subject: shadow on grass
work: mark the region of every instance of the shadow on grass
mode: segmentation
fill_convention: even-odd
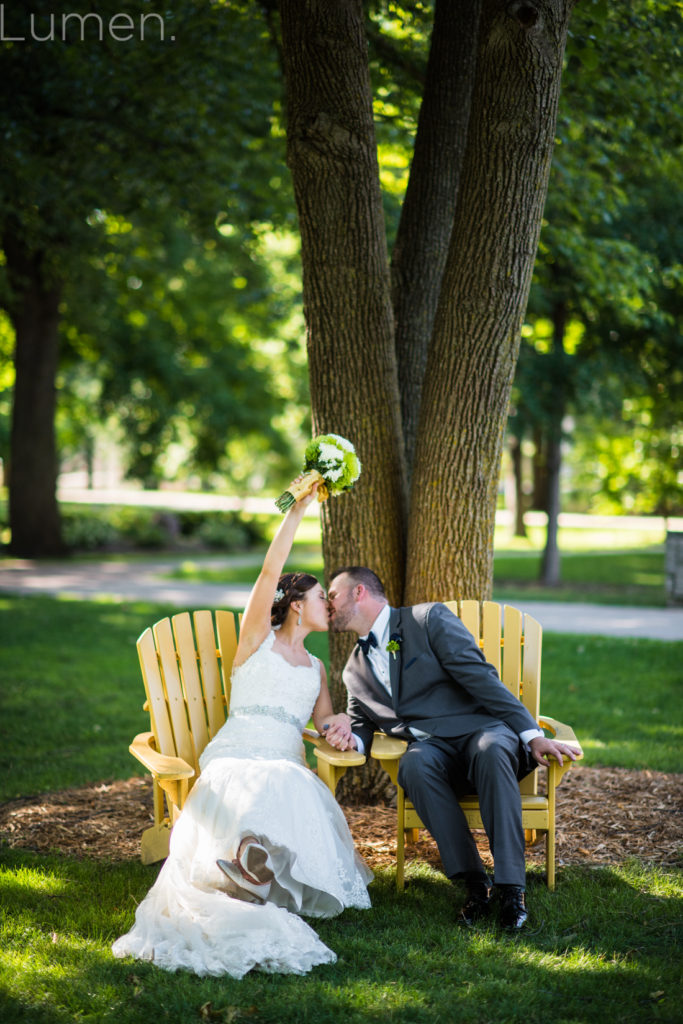
[[[251,973],[241,981],[165,973],[149,963],[115,960],[108,949],[114,938],[132,925],[134,909],[156,877],[157,868],[145,868],[137,862],[106,864],[0,849],[0,889],[3,911],[0,960],[4,976],[0,1006],[4,1021],[61,1022],[82,1019],[137,1024],[145,1021],[357,1022],[394,1021],[409,1024],[454,1021],[539,1022],[552,1018],[559,1022],[674,1021],[678,1015],[677,958],[683,886],[680,872],[664,872],[633,862],[611,868],[564,868],[555,893],[548,893],[539,871],[529,877],[530,928],[521,937],[502,936],[495,925],[462,931],[455,922],[461,893],[425,865],[413,865],[405,894],[396,894],[394,871],[382,870],[371,887],[373,910],[347,912],[333,920],[312,922],[324,942],[338,953],[338,961],[301,977]]]

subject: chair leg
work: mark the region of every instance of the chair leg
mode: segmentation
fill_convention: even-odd
[[[336,788],[340,780],[346,772],[346,767],[331,765],[327,762],[318,759],[317,764],[317,770],[318,776],[327,786],[330,790],[332,795],[336,797]]]
[[[547,773],[548,801],[548,830],[546,838],[546,868],[547,886],[550,891],[555,891],[555,873],[556,855],[555,832],[556,802],[556,788],[561,776],[558,772],[558,763],[552,759]]]
[[[405,831],[404,826],[405,804],[405,799],[404,792],[400,784],[397,788],[397,867],[396,884],[398,892],[404,890],[404,873]]]
[[[162,823],[165,817],[164,798],[163,792],[156,777],[153,777],[153,795],[154,821],[157,826]]]
[[[546,836],[546,866],[547,886],[550,891],[554,891],[555,887],[555,859],[556,855],[555,844],[555,827],[554,820],[549,820],[549,827]]]

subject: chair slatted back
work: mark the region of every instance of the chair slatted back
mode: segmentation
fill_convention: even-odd
[[[230,671],[237,643],[227,654],[216,647],[213,614],[209,611],[198,611],[193,614],[200,670],[203,683],[208,729],[208,739],[212,738],[225,722],[229,700]],[[231,612],[219,611],[217,617],[222,616],[229,621],[235,634],[234,616]],[[223,677],[226,664],[228,668],[228,678]]]
[[[153,625],[153,633],[160,663],[166,701],[173,732],[175,749],[171,751],[191,765],[195,765],[194,746],[188,725],[186,704],[180,674],[171,620],[166,618]]]
[[[217,647],[213,614],[209,611],[196,611],[192,617],[187,611],[159,621],[150,629],[145,630],[138,640],[137,646],[156,746],[160,752],[182,758],[198,771],[198,759],[205,746],[225,722],[229,700],[230,673],[237,644],[236,620],[233,612],[221,611],[215,613],[219,642]]]
[[[147,700],[146,707],[150,715],[151,729],[155,737],[156,749],[164,753],[175,754],[175,742],[161,669],[153,632],[151,628],[147,628],[136,642]]]
[[[223,681],[225,696],[225,705],[224,718],[230,705],[230,692],[232,663],[236,652],[238,640],[238,623],[241,623],[242,613],[236,618],[232,612],[221,610],[216,612],[216,625],[218,637],[218,649],[220,654],[223,671]]]
[[[185,721],[188,727],[189,736],[193,750],[193,763],[196,770],[199,755],[208,742],[208,734],[205,697],[199,672],[198,654],[189,613],[185,612],[172,617],[173,633],[179,666],[186,713]],[[215,640],[213,646],[215,652]]]
[[[523,703],[534,719],[538,721],[540,710],[540,688],[542,629],[539,623],[528,614],[524,615],[520,610],[507,605],[503,608],[497,602],[446,601],[444,604],[458,616],[480,646],[486,660],[495,667],[508,690]],[[533,795],[537,793],[538,773],[534,772],[520,782],[521,794]]]

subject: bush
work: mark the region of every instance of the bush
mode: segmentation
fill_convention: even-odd
[[[101,507],[93,506],[61,506],[64,541],[71,551],[94,551],[120,547],[146,549],[157,549],[180,546],[200,547],[228,551],[243,551],[263,542],[266,538],[267,520],[262,521],[253,517],[242,517],[238,512],[181,512],[124,506]]]
[[[245,550],[262,543],[266,538],[267,520],[263,521],[251,516],[246,517],[237,512],[185,512],[178,515],[181,536],[189,539],[195,538],[207,547],[231,550]]]
[[[155,510],[121,506],[112,510],[112,518],[120,539],[134,547],[149,549],[157,549],[167,546],[172,537],[172,532],[164,515]]]
[[[70,550],[94,551],[108,547],[116,541],[117,531],[111,522],[108,510],[87,510],[64,508],[61,511],[63,539],[66,545]]]

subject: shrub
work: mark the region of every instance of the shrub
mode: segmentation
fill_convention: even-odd
[[[127,548],[158,549],[185,545],[232,551],[246,550],[265,541],[268,518],[244,517],[239,512],[179,512],[127,506],[115,506],[107,507],[62,505],[61,510],[64,539],[68,548],[73,551],[96,551],[118,546]]]
[[[104,549],[116,541],[117,531],[111,522],[108,510],[76,509],[66,507],[61,510],[63,540],[70,550],[94,551]]]

